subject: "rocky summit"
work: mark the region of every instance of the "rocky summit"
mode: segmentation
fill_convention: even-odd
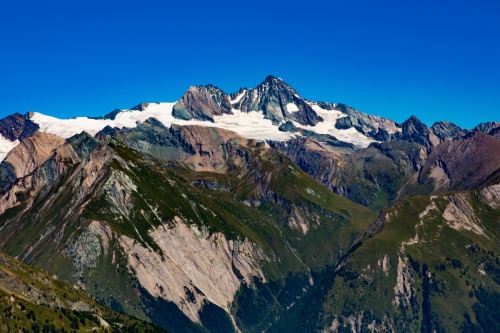
[[[170,103],[143,102],[127,110],[115,110],[99,118],[58,119],[34,112],[10,115],[0,121],[0,331],[45,331],[189,332],[500,332],[500,322],[495,314],[500,306],[500,123],[492,121],[467,130],[444,120],[429,127],[414,116],[401,124],[382,117],[366,114],[346,104],[307,100],[283,80],[270,75],[256,87],[228,93],[212,85],[190,87],[178,101]]]

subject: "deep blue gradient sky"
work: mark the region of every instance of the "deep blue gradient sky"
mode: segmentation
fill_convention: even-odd
[[[367,113],[384,116],[402,122],[413,114],[429,125],[438,120],[450,120],[468,129],[483,121],[500,121],[500,0],[473,1],[457,0],[384,1],[363,0],[343,1],[174,1],[26,1],[2,1],[0,12],[0,118],[16,112],[24,113],[31,110],[59,117],[106,114],[116,108],[129,108],[143,101],[176,101],[190,85],[211,83],[230,93],[242,87],[255,87],[269,74],[283,78],[305,98],[348,104]]]

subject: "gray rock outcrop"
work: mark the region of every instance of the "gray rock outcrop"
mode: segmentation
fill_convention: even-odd
[[[214,121],[214,116],[220,116],[223,114],[232,114],[229,96],[220,89],[211,85],[207,85],[205,86],[192,86],[173,107],[173,114],[175,118],[187,120],[193,119]]]
[[[431,131],[441,140],[449,139],[465,135],[467,132],[463,130],[458,126],[453,123],[446,121],[438,121],[440,122],[435,122],[431,128]]]
[[[472,130],[475,131],[480,131],[486,133],[488,133],[495,129],[500,127],[500,122],[486,122],[478,125]]]
[[[427,126],[416,117],[412,115],[412,116],[401,125],[402,131],[397,133],[393,135],[393,139],[417,143],[423,146],[428,147],[436,146],[440,140],[435,134],[431,132]]]
[[[288,120],[294,120],[303,125],[315,125],[322,120],[305,100],[301,98],[295,90],[281,79],[270,75],[262,83],[255,88],[247,90],[242,90],[231,95],[232,100],[238,100],[233,105],[234,108],[239,109],[243,112],[263,111],[265,119],[269,119],[276,125]]]
[[[337,110],[347,115],[347,116],[338,119],[335,125],[336,129],[348,129],[353,127],[358,131],[363,134],[381,141],[386,141],[390,136],[386,134],[393,134],[400,131],[400,125],[390,119],[366,114],[347,105],[343,104],[318,103],[319,106],[328,110]]]

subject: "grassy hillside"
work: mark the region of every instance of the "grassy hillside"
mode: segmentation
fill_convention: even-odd
[[[295,313],[299,318],[284,317],[282,322],[277,325],[276,331],[300,331],[307,328],[326,326],[334,330],[359,332],[373,329],[416,332],[497,332],[500,324],[495,315],[500,294],[500,248],[498,240],[500,211],[497,203],[481,191],[453,193],[431,197],[415,197],[399,203],[384,212],[368,233],[341,265],[325,274],[318,287]]]
[[[88,332],[92,331],[103,332],[167,332],[150,324],[122,314],[106,307],[80,290],[76,289],[61,281],[50,277],[44,272],[30,267],[0,252],[0,332]]]

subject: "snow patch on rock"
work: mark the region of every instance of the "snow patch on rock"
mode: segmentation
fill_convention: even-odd
[[[308,103],[318,115],[323,118],[323,121],[318,123],[314,126],[307,125],[307,127],[296,122],[293,122],[294,126],[315,132],[319,134],[329,134],[344,142],[352,143],[356,146],[363,148],[368,147],[369,144],[377,141],[358,132],[354,127],[347,129],[337,129],[335,126],[337,119],[347,116],[343,113],[336,110],[326,110],[314,103]]]
[[[85,117],[80,117],[69,119],[60,119],[38,113],[33,113],[31,120],[39,125],[39,131],[51,133],[59,136],[63,138],[68,138],[74,135],[85,131],[91,135],[94,135],[107,126],[122,128],[124,127],[131,128],[137,127],[137,123],[143,122],[152,117],[157,119],[169,128],[172,124],[183,125],[196,125],[221,128],[234,131],[245,137],[250,139],[283,141],[295,137],[293,134],[279,131],[278,126],[273,125],[271,120],[264,118],[264,113],[255,111],[249,112],[241,112],[240,110],[232,109],[232,114],[225,114],[221,116],[214,116],[214,122],[198,120],[184,120],[175,118],[172,113],[172,109],[175,103],[147,103],[143,111],[135,110],[123,110],[118,114],[114,120],[108,119],[92,119]]]
[[[288,103],[286,106],[286,110],[291,113],[293,113],[299,111],[299,109],[296,104],[292,103]]]
[[[11,141],[1,135],[0,136],[0,162],[4,160],[9,151],[10,151],[14,148],[19,144],[19,140]]]
[[[237,96],[234,100],[231,100],[231,104],[236,104],[241,101],[241,99],[245,96],[246,92],[246,90],[245,90]]]

